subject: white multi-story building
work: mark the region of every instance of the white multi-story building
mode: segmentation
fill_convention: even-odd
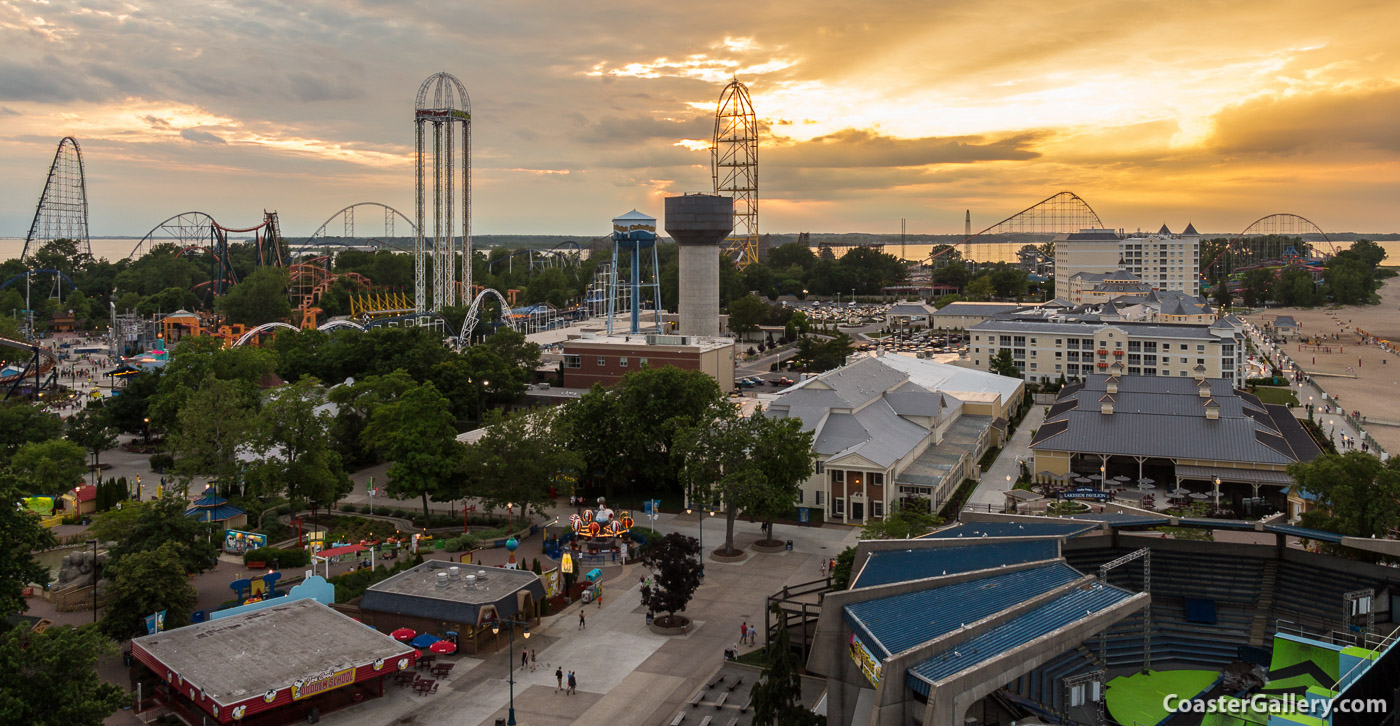
[[[1155,289],[1177,291],[1194,296],[1200,294],[1200,234],[1189,224],[1181,234],[1173,234],[1165,225],[1155,234],[1122,237],[1113,231],[1104,229],[1085,229],[1056,241],[1056,296],[1071,299],[1069,279],[1077,273],[1102,275],[1122,270],[1132,273]]]
[[[1082,379],[1090,374],[1119,373],[1125,375],[1185,377],[1203,373],[1206,377],[1228,379],[1237,387],[1244,386],[1244,340],[1238,329],[1224,321],[1206,325],[1087,321],[1061,322],[1050,319],[1013,319],[993,318],[970,328],[969,357],[973,367],[990,371],[991,359],[1006,349],[1028,382]],[[1121,363],[1121,371],[1113,366]]]

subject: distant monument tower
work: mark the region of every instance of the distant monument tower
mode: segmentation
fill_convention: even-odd
[[[665,230],[679,245],[679,331],[680,335],[717,336],[719,331],[719,250],[721,244],[734,228],[735,224],[733,197],[699,194],[665,198]]]
[[[468,298],[471,290],[470,181],[470,101],[465,87],[455,76],[441,71],[424,81],[418,91],[415,107],[416,164],[415,241],[415,282],[414,303],[416,312],[434,312]]]
[[[965,215],[965,238],[971,237],[971,229],[970,210],[966,210]]]

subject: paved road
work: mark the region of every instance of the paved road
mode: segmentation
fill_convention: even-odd
[[[1032,430],[1038,428],[1044,420],[1044,406],[1033,405],[1007,444],[1000,453],[990,469],[983,474],[978,486],[969,498],[969,503],[981,508],[989,505],[998,510],[1005,502],[1004,492],[1010,488],[1019,476],[1019,461],[1034,462],[1029,446]]]

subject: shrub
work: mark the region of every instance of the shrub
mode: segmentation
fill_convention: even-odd
[[[267,562],[270,567],[273,560],[278,563],[279,568],[294,568],[306,566],[310,560],[309,554],[306,550],[293,548],[283,549],[268,547],[248,551],[244,553],[244,561],[245,565],[250,562]]]
[[[464,535],[445,540],[444,545],[445,550],[451,552],[461,552],[474,549],[476,545],[476,540],[473,536]]]
[[[360,511],[359,507],[354,504],[350,503],[340,504],[340,510],[344,512],[350,513],[354,513]]]
[[[153,471],[157,473],[163,473],[173,468],[174,464],[173,454],[165,453],[157,453],[150,456],[150,465]]]
[[[290,515],[292,512],[292,506],[283,504],[277,507],[276,512],[279,516],[286,515]]]
[[[402,509],[393,509],[391,516],[403,519],[408,517],[407,513]]]

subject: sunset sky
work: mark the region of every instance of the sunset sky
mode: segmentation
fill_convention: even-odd
[[[86,160],[92,235],[140,235],[173,213],[202,209],[231,227],[255,224],[264,208],[278,210],[287,235],[304,235],[350,202],[377,201],[413,213],[412,106],[419,82],[441,69],[461,78],[473,103],[473,232],[600,235],[613,215],[635,207],[660,217],[663,195],[711,188],[708,146],[717,94],[733,74],[748,84],[765,133],[760,151],[760,232],[897,232],[904,216],[912,233],[960,233],[966,208],[978,229],[1065,188],[1079,193],[1109,225],[1134,229],[1194,222],[1202,231],[1236,232],[1266,214],[1291,211],[1330,231],[1396,232],[1400,181],[1400,58],[1394,38],[1400,3],[1306,0],[1019,2],[923,0],[868,2],[593,2],[305,0],[274,2],[0,0],[0,236],[24,236],[58,138],[76,135]]]

